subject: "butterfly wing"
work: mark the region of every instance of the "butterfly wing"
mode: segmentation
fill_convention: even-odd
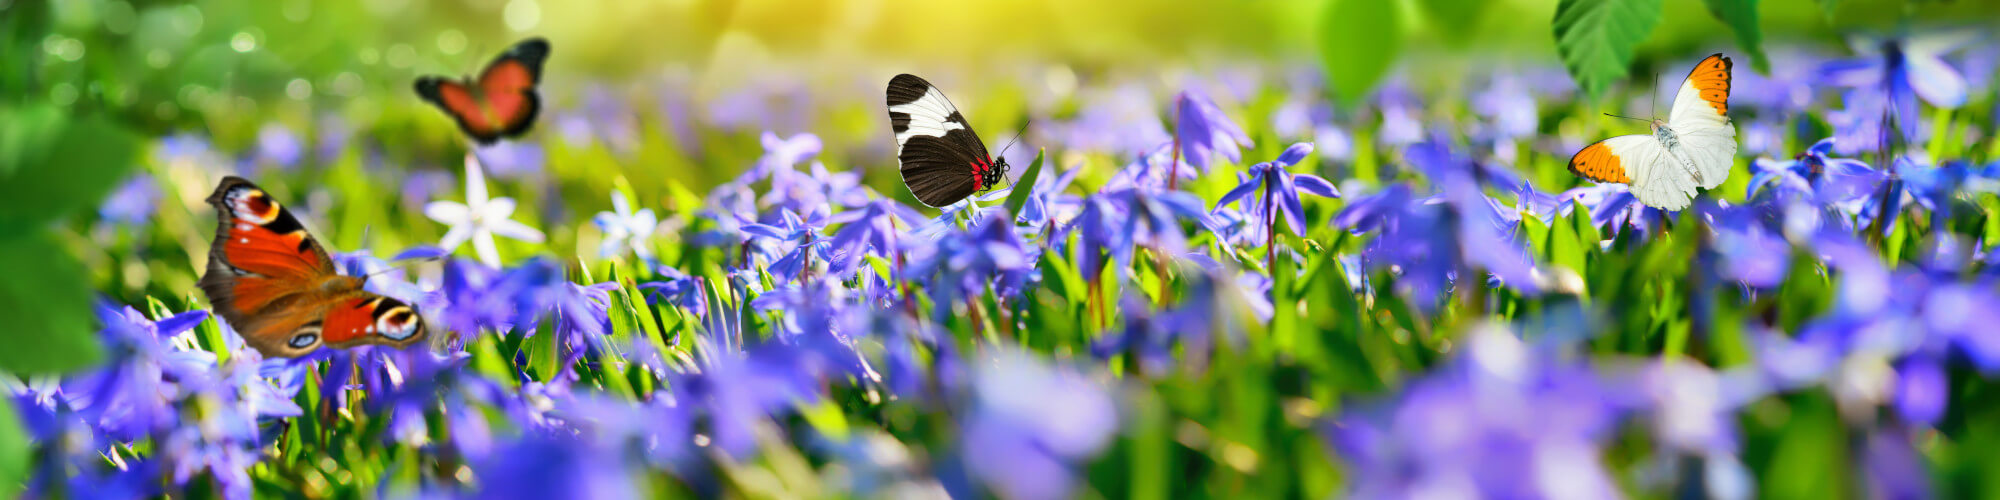
[[[437,107],[453,118],[462,131],[481,144],[488,144],[498,139],[499,135],[493,122],[488,119],[484,106],[467,83],[434,76],[427,76],[418,79],[415,85],[416,92],[424,99]]]
[[[481,144],[489,144],[502,138],[518,136],[529,129],[539,112],[540,103],[536,89],[544,63],[551,51],[546,39],[533,38],[517,44],[488,64],[477,80],[454,80],[433,76],[420,77],[415,84],[416,93],[451,116],[465,133]]]
[[[252,183],[239,177],[226,177],[207,201],[217,210],[219,223],[205,272],[198,284],[219,314],[233,326],[249,345],[272,357],[294,357],[311,352],[330,336],[348,344],[361,343],[347,337],[335,337],[328,328],[353,323],[346,319],[355,299],[371,299],[367,313],[374,322],[375,343],[404,345],[423,335],[421,322],[405,304],[361,290],[365,279],[340,275],[329,255],[285,207]],[[398,307],[408,315],[395,314]]]
[[[1585,147],[1571,158],[1569,167],[1573,174],[1596,181],[1628,184],[1633,195],[1643,204],[1666,210],[1680,210],[1688,206],[1696,190],[1696,183],[1681,165],[1674,160],[1658,139],[1649,135],[1628,135],[1610,138]]]
[[[897,142],[901,173],[905,183],[920,202],[933,207],[945,207],[977,192],[984,180],[979,177],[987,172],[992,162],[983,144],[957,109],[940,91],[923,79],[909,74],[900,74],[890,81],[887,90],[888,111]]]
[[[1701,187],[1707,189],[1718,187],[1726,180],[1734,166],[1737,147],[1735,130],[1727,116],[1733,62],[1728,58],[1716,53],[1701,61],[1684,80],[1677,94],[1669,116],[1668,126],[1679,140],[1678,147],[1700,173]]]
[[[536,87],[550,49],[548,42],[541,38],[533,38],[517,44],[492,62],[481,74],[478,85],[488,104],[489,117],[494,124],[499,136],[512,137],[528,131],[538,113],[540,105]]]
[[[396,299],[365,292],[357,292],[328,302],[322,315],[324,342],[328,345],[341,348],[367,344],[385,345],[402,348],[424,338],[426,331],[422,320],[412,307]]]

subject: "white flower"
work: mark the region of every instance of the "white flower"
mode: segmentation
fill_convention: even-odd
[[[473,243],[477,257],[488,266],[498,268],[501,264],[493,234],[536,244],[544,241],[544,235],[539,231],[509,218],[517,207],[515,201],[506,197],[489,199],[480,165],[472,154],[466,156],[466,203],[447,201],[434,201],[426,205],[425,212],[429,218],[452,227],[438,244],[448,252],[469,240]]]
[[[633,252],[642,260],[649,263],[655,260],[648,242],[659,226],[659,222],[653,211],[649,208],[632,211],[630,204],[624,193],[613,190],[610,197],[615,211],[598,212],[593,218],[593,223],[603,231],[604,237],[600,247],[600,256],[606,258],[623,254],[628,243]]]

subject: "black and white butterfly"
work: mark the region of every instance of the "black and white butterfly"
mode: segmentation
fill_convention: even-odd
[[[899,74],[889,82],[886,93],[888,110],[897,143],[901,175],[906,185],[920,202],[932,207],[944,207],[956,203],[977,192],[989,189],[1007,173],[1008,165],[1004,158],[992,159],[982,142],[953,104],[930,83],[915,75]]]

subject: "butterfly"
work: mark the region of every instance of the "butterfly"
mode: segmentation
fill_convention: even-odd
[[[249,345],[269,357],[299,357],[326,345],[342,347],[370,344],[405,347],[426,337],[425,323],[412,307],[396,299],[362,290],[367,278],[341,275],[327,252],[285,208],[264,191],[245,179],[231,176],[222,180],[207,201],[218,213],[218,226],[205,273],[198,283],[218,314],[229,322]]]
[[[1726,180],[1733,166],[1737,147],[1734,128],[1727,115],[1731,79],[1732,61],[1718,53],[1705,58],[1691,71],[1680,86],[1667,120],[1651,120],[1652,134],[1618,136],[1586,146],[1570,159],[1569,170],[1575,175],[1596,181],[1628,184],[1633,195],[1643,204],[1665,210],[1680,210],[1689,206],[1697,188],[1714,189]]]
[[[539,111],[540,103],[535,87],[539,81],[543,65],[550,52],[549,42],[541,38],[532,38],[518,43],[489,63],[476,81],[469,78],[454,80],[438,76],[423,76],[414,83],[418,95],[450,115],[464,132],[480,144],[491,144],[501,138],[518,136],[530,128]]]
[[[889,116],[897,144],[901,175],[906,185],[920,202],[932,207],[945,207],[962,200],[976,192],[989,189],[1005,176],[1009,167],[1004,158],[991,158],[982,142],[957,109],[938,89],[920,77],[900,73],[889,82],[886,93]]]

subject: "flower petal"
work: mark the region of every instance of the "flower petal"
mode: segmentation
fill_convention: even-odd
[[[1341,198],[1340,192],[1336,187],[1324,178],[1310,174],[1295,174],[1292,179],[1299,191],[1327,198]]]
[[[492,233],[521,241],[532,243],[542,243],[545,239],[545,235],[538,230],[519,222],[505,219],[489,221],[488,226]]]
[[[465,204],[449,201],[435,201],[426,205],[424,211],[427,216],[435,221],[449,225],[459,225],[464,224],[470,220],[470,210]]]

